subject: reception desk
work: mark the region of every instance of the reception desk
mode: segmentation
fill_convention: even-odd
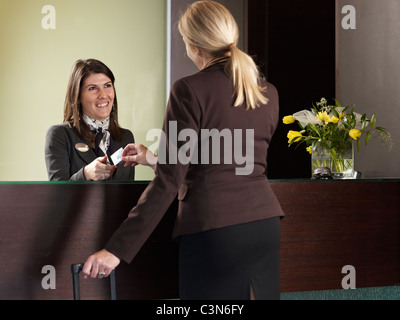
[[[348,275],[341,272],[344,266],[354,266],[356,287],[391,286],[400,284],[400,180],[358,180],[336,181],[296,180],[270,181],[286,215],[282,220],[281,257],[281,292],[342,289],[342,279]],[[73,299],[71,264],[82,262],[92,253],[100,249],[136,203],[148,183],[83,182],[79,183],[0,183],[0,300]],[[161,222],[131,264],[121,263],[116,270],[117,299],[178,299],[177,254],[177,243],[171,240],[172,229],[177,209],[177,199],[171,206]],[[81,279],[81,299],[108,299],[108,279]],[[46,266],[54,267],[54,274],[47,270]],[[46,288],[49,283],[55,284],[55,288]]]

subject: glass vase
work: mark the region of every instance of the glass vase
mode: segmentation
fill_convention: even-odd
[[[327,148],[326,146],[318,142],[312,144],[312,148],[311,165],[312,173],[312,177],[317,168],[327,168],[330,170],[331,174],[334,179],[354,179],[354,144],[349,140],[347,147],[342,149],[345,151],[339,152],[334,149]]]

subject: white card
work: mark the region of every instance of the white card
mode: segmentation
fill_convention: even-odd
[[[111,154],[111,159],[114,165],[118,165],[122,160],[122,158],[123,148],[120,148],[120,149],[116,151],[112,156]]]

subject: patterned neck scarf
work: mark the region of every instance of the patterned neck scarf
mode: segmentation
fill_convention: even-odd
[[[102,151],[103,155],[107,155],[107,152],[109,148],[110,144],[111,135],[109,131],[108,132],[110,121],[110,117],[109,117],[103,121],[100,121],[93,119],[85,114],[83,114],[83,120],[96,135],[96,146],[96,150],[99,149]],[[100,154],[98,154],[98,156],[103,156]]]

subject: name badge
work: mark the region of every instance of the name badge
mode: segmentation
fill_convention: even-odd
[[[83,152],[84,153],[89,151],[89,146],[83,143],[77,143],[75,146],[75,147],[79,152]]]

